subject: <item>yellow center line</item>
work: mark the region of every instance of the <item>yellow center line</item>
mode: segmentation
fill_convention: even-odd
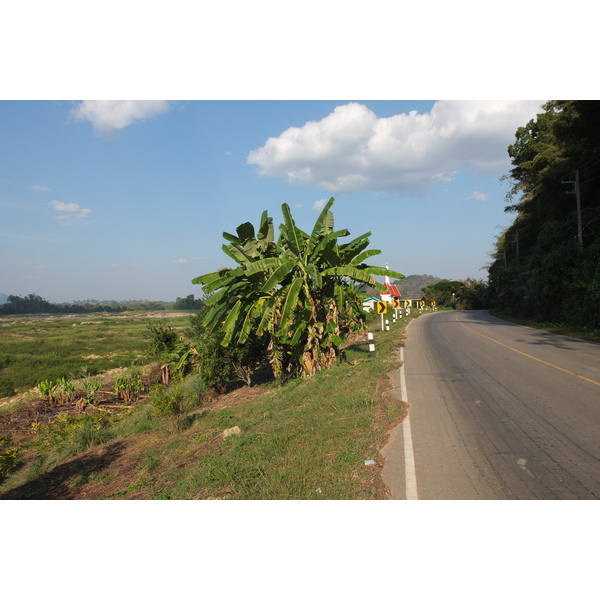
[[[553,364],[511,347],[476,331],[470,327],[466,326],[463,322],[459,321],[458,314],[455,316],[455,320],[464,327],[477,335],[524,356],[568,374],[572,375],[593,384],[600,386],[600,382],[591,379]]]

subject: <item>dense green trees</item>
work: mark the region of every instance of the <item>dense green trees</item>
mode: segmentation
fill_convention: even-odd
[[[513,184],[506,198],[511,204],[505,209],[516,214],[514,223],[502,233],[497,240],[495,261],[489,268],[489,297],[495,306],[521,317],[548,321],[572,323],[593,328],[600,328],[600,101],[550,101],[536,118],[517,130],[515,142],[508,149],[513,167],[507,177]]]
[[[438,306],[449,306],[456,309],[466,310],[479,309],[484,307],[484,297],[487,291],[485,284],[479,280],[453,281],[444,279],[421,289],[427,302],[435,301]]]
[[[83,314],[96,312],[117,313],[134,310],[143,311],[162,311],[173,308],[184,310],[196,310],[202,306],[201,299],[194,300],[194,296],[190,295],[185,298],[177,298],[175,305],[170,302],[141,300],[107,301],[86,300],[79,304],[75,303],[71,304],[67,303],[54,304],[35,294],[29,294],[23,297],[12,295],[7,296],[7,302],[0,305],[0,315],[33,314]]]
[[[202,299],[195,299],[194,294],[190,294],[184,298],[177,297],[173,307],[176,310],[199,310],[203,305]]]
[[[385,292],[385,287],[374,279],[372,275],[386,275],[402,278],[403,274],[364,264],[367,258],[379,254],[380,250],[367,250],[370,233],[366,233],[345,244],[339,244],[339,239],[351,235],[347,229],[335,230],[333,214],[330,210],[335,200],[331,198],[318,217],[310,235],[297,228],[287,204],[282,205],[283,222],[279,228],[280,235],[276,241],[272,218],[263,212],[257,231],[250,222],[242,223],[236,230],[237,235],[222,234],[228,244],[222,246],[223,252],[237,264],[193,279],[193,283],[202,285],[207,298],[206,303],[211,308],[202,322],[209,331],[221,333],[224,347],[233,342],[244,344],[252,336],[265,336],[268,341],[269,359],[275,376],[279,377],[286,371],[310,375],[335,362],[348,332],[359,327],[364,316],[356,286],[365,283]]]

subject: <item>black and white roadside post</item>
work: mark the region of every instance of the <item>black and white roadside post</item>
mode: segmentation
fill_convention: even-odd
[[[370,354],[373,358],[375,355],[375,346],[372,332],[368,332],[369,350]]]

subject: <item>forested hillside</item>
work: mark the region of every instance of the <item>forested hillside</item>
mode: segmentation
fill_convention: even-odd
[[[516,131],[516,141],[508,149],[513,167],[507,177],[513,184],[506,200],[511,203],[505,210],[516,214],[513,224],[504,231],[497,240],[495,261],[489,268],[489,301],[498,308],[517,316],[536,320],[576,324],[595,329],[600,327],[600,101],[551,101],[543,106],[544,112]]]
[[[394,281],[394,284],[397,285],[402,296],[408,298],[422,296],[422,289],[442,280],[440,278],[430,275],[408,275],[403,279]]]

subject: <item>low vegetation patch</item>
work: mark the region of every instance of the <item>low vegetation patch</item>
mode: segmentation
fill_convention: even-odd
[[[378,320],[370,325],[378,344],[375,356],[370,355],[366,332],[352,337],[344,351],[344,360],[310,378],[297,378],[230,387],[222,394],[209,387],[198,372],[174,378],[168,386],[161,383],[159,365],[140,371],[122,369],[118,378],[131,380],[141,376],[142,390],[131,400],[116,394],[116,375],[110,383],[103,379],[100,389],[89,390],[94,400],[76,405],[83,396],[69,404],[52,403],[41,397],[16,411],[0,413],[0,423],[10,438],[0,449],[7,457],[0,490],[0,499],[70,498],[121,499],[374,499],[388,497],[380,476],[382,461],[379,453],[391,428],[403,418],[403,405],[386,393],[390,386],[389,372],[398,366],[397,351],[406,319],[401,319],[388,333],[380,330]]]
[[[42,381],[55,382],[63,378],[72,380],[97,375],[111,369],[147,364],[153,357],[148,342],[148,324],[157,322],[147,318],[147,314],[140,313],[125,317],[106,316],[98,314],[87,317],[60,317],[54,316],[6,317],[0,318],[0,399],[28,391]],[[188,326],[189,316],[164,319],[174,332]]]

